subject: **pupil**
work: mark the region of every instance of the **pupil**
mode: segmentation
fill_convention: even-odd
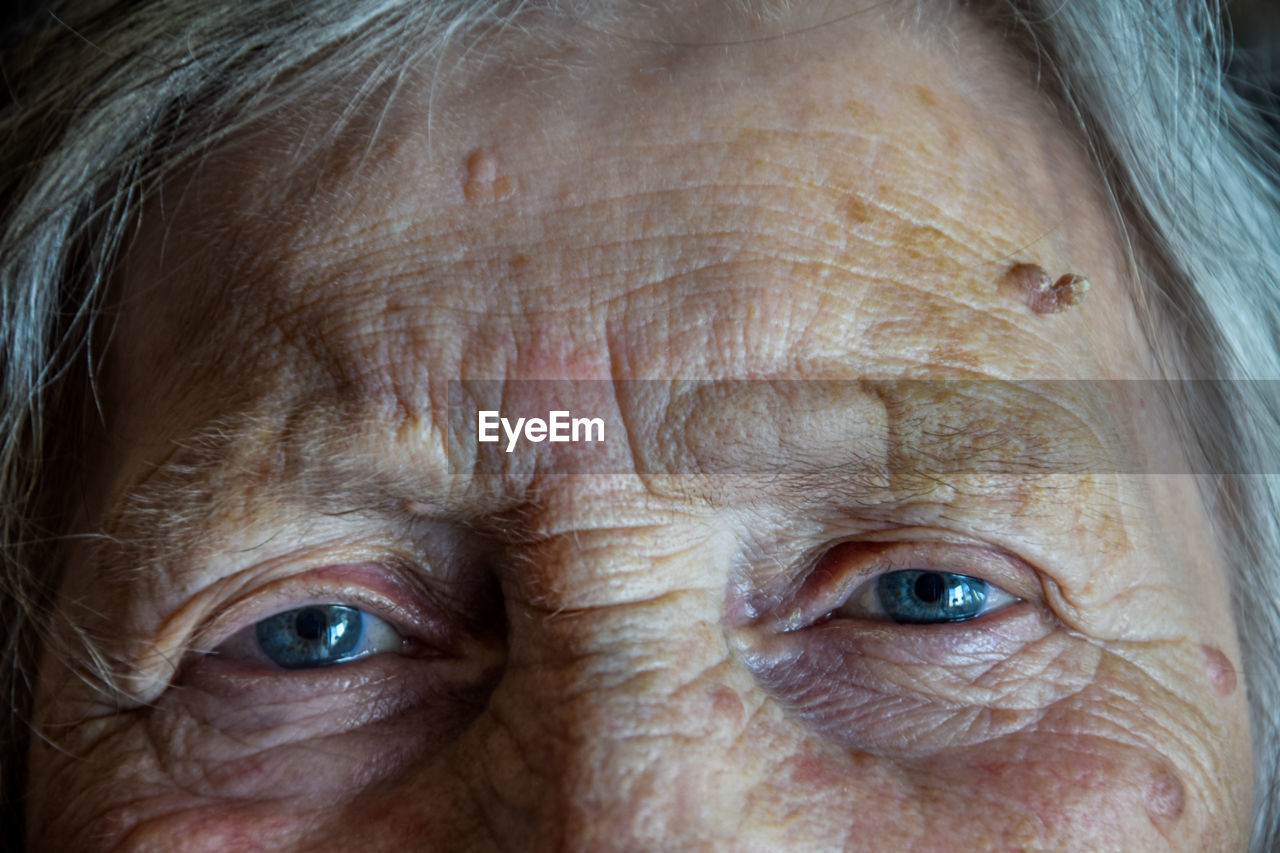
[[[930,572],[919,575],[914,585],[914,593],[921,600],[930,604],[936,603],[942,598],[945,587],[945,583],[938,573]]]
[[[321,639],[327,632],[328,620],[325,615],[318,608],[308,608],[298,612],[295,623],[295,631],[303,640],[314,641]]]

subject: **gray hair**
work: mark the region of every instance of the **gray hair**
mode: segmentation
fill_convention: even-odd
[[[235,3],[194,3],[183,0],[80,0],[53,4],[2,62],[10,97],[0,110],[0,200],[0,615],[0,684],[10,696],[11,712],[0,725],[4,840],[19,848],[34,663],[48,629],[61,545],[77,505],[73,486],[82,472],[74,433],[91,422],[96,323],[111,274],[145,197],[217,144],[281,108],[316,96],[342,80],[361,94],[332,123],[331,134],[417,60],[436,58],[535,7],[570,14],[587,0],[247,0]],[[1280,306],[1275,297],[1280,258],[1280,161],[1255,113],[1226,85],[1219,0],[974,0],[966,4],[1034,63],[1037,83],[1068,123],[1080,128],[1111,196],[1117,226],[1128,241],[1136,302],[1166,373],[1218,381],[1190,384],[1181,403],[1191,441],[1210,473],[1201,484],[1233,571],[1233,600],[1250,694],[1255,761],[1254,851],[1280,849],[1280,661],[1280,478],[1280,404],[1257,379],[1280,379]]]

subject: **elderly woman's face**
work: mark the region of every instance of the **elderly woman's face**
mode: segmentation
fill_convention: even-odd
[[[126,259],[102,392],[108,427],[78,530],[95,533],[69,555],[61,607],[96,640],[124,699],[107,701],[51,650],[41,666],[28,815],[36,849],[403,849],[1068,850],[1227,849],[1241,844],[1250,798],[1246,713],[1223,568],[1190,477],[1140,475],[1174,447],[1159,406],[1122,402],[1152,361],[1137,329],[1116,231],[1085,156],[998,41],[963,24],[926,37],[862,14],[782,39],[727,19],[675,28],[615,20],[628,39],[583,26],[557,42],[509,32],[444,65],[436,86],[415,82],[292,172],[293,143],[326,127],[330,104],[225,148],[151,205]],[[603,441],[534,441],[478,443],[480,409],[514,421],[560,409],[603,421]],[[1008,271],[1020,262],[1093,281],[1085,301],[1045,314]],[[938,378],[1085,382],[942,384]],[[670,46],[729,33],[732,46]]]

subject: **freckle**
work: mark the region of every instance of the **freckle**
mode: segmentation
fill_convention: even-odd
[[[844,210],[847,219],[851,222],[857,224],[868,222],[872,219],[872,215],[870,207],[859,196],[851,196],[846,203]]]
[[[915,85],[915,92],[916,96],[921,103],[927,107],[936,107],[939,102],[937,97],[931,90],[924,86],[920,85]]]
[[[1157,824],[1175,821],[1183,814],[1185,807],[1185,788],[1181,780],[1172,768],[1164,767],[1153,772],[1145,792],[1145,804],[1149,817]]]
[[[855,100],[850,100],[845,103],[845,107],[850,116],[856,120],[861,121],[866,121],[874,118],[875,112],[865,104]]]
[[[527,266],[529,262],[528,256],[524,254],[515,254],[509,261],[509,267],[513,270],[518,270]]]
[[[1227,656],[1218,648],[1208,645],[1202,645],[1201,648],[1205,656],[1205,669],[1207,678],[1219,695],[1225,697],[1230,695],[1236,690],[1238,682],[1236,670]]]
[[[657,79],[657,72],[652,69],[642,69],[630,75],[630,84],[633,90],[642,94],[647,94],[653,92],[656,87]]]

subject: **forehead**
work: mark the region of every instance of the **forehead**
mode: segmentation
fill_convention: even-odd
[[[679,32],[637,37],[582,24],[505,33],[415,70],[391,97],[370,99],[344,133],[300,160],[297,152],[330,121],[337,104],[327,99],[228,146],[166,192],[125,262],[121,347],[111,362],[111,396],[131,436],[165,435],[268,396],[311,394],[320,388],[421,413],[444,400],[448,381],[460,378],[1102,378],[1143,376],[1145,360],[1123,280],[1121,256],[1100,190],[1079,143],[1027,81],[1030,74],[997,38],[959,17],[929,34],[865,13],[789,34],[676,44]],[[1040,318],[1002,281],[1019,262],[1087,275],[1095,287],[1079,310]]]

